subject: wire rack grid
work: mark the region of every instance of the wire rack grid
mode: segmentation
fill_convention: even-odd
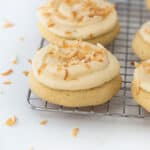
[[[145,5],[143,0],[131,0],[127,0],[125,1],[120,1],[116,2],[116,6],[118,13],[120,21],[121,30],[119,35],[117,38],[108,48],[118,59],[120,63],[121,67],[122,85],[122,87],[117,95],[118,96],[113,97],[109,102],[103,105],[80,108],[68,108],[61,106],[56,105],[47,103],[46,101],[43,101],[32,93],[31,90],[28,91],[27,100],[33,109],[44,111],[62,112],[66,113],[81,114],[96,114],[110,116],[136,117],[140,118],[149,117],[150,117],[149,113],[144,110],[134,102],[131,96],[130,89],[130,84],[132,79],[134,68],[132,64],[133,61],[138,61],[138,60],[134,54],[132,53],[131,46],[132,39],[135,33],[140,26],[146,21],[150,18],[150,13],[146,11]],[[44,46],[46,42],[43,38],[40,43],[40,47]]]

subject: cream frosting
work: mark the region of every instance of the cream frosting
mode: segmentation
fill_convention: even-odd
[[[134,80],[139,88],[140,88],[148,92],[150,92],[150,59],[148,60],[147,60],[143,62],[140,64],[138,64],[135,70],[134,75]]]
[[[120,69],[119,64],[116,58],[102,46],[100,44],[97,46],[89,43],[78,41],[64,41],[64,43],[63,44],[58,46],[50,44],[41,50],[37,52],[36,53],[33,59],[32,67],[33,73],[36,79],[43,84],[49,87],[50,88],[62,90],[81,90],[93,88],[99,86],[100,86],[116,77],[116,76],[120,74],[119,71]]]
[[[114,5],[104,0],[51,0],[51,1],[41,6],[38,10],[38,16],[40,23],[41,23],[46,27],[47,27],[49,31],[59,36],[69,39],[90,39],[101,35],[111,31],[116,25],[118,21],[118,18],[117,13],[114,7]]]
[[[146,22],[146,23],[142,25],[141,29],[139,31],[140,34],[144,40],[145,41],[149,43],[150,45],[150,21]]]

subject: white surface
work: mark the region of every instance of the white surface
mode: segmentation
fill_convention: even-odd
[[[28,87],[27,82],[27,78],[22,75],[22,70],[29,70],[29,65],[26,60],[31,57],[39,45],[40,39],[36,26],[36,17],[35,12],[36,8],[43,0],[12,0],[14,1],[6,0],[2,0],[0,7],[0,24],[2,24],[5,18],[7,19],[15,24],[15,27],[10,29],[3,29],[0,25],[0,72],[10,67],[14,69],[14,73],[10,76],[6,77],[0,77],[0,82],[9,79],[14,83],[10,86],[5,86],[1,84],[0,85],[4,92],[0,97],[0,150],[27,150],[32,147],[36,150],[84,150],[96,150],[103,149],[101,150],[116,149],[134,149],[138,150],[150,148],[150,141],[149,143],[150,135],[149,133],[150,129],[150,120],[142,119],[110,118],[112,117],[86,116],[77,116],[62,114],[38,112],[38,111],[31,110],[26,101],[26,96]],[[8,117],[16,115],[18,119],[18,123],[12,127],[6,127],[3,123]],[[70,136],[70,130],[75,127],[81,128],[79,134],[75,139]],[[19,61],[18,65],[13,65],[10,63],[12,55],[14,55],[17,54]],[[48,119],[49,123],[45,126],[40,126],[39,121],[43,119]],[[20,42],[19,40],[20,35],[24,37],[26,41]]]

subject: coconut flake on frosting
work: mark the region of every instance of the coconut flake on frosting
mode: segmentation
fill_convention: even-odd
[[[51,88],[65,90],[77,90],[93,88],[101,85],[111,80],[116,77],[119,73],[119,64],[115,57],[109,52],[101,45],[100,44],[97,46],[89,43],[78,41],[65,41],[65,48],[64,46],[64,42],[63,44],[58,46],[50,44],[39,51],[37,51],[33,59],[32,67],[33,73],[36,79],[43,84]],[[66,47],[67,44],[67,49]]]

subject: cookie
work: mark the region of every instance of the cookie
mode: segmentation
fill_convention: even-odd
[[[52,1],[42,5],[38,10],[38,29],[42,36],[50,42],[56,44],[61,42],[64,40],[79,40],[88,41],[92,43],[98,43],[98,42],[104,45],[107,45],[111,43],[117,35],[120,30],[119,22],[118,20],[118,16],[115,8],[114,5],[109,2],[102,0],[68,0],[52,0]]]
[[[48,102],[64,106],[73,107],[79,107],[97,105],[102,104],[110,100],[119,90],[121,85],[120,68],[119,64],[116,58],[101,45],[100,44],[96,45],[91,44],[86,42],[78,41],[66,41],[61,45],[56,45],[50,44],[38,51],[33,58],[32,67],[29,77],[29,85],[32,91],[38,96],[44,100],[48,101]]]
[[[134,72],[134,77],[132,82],[131,91],[133,97],[136,102],[148,111],[150,112],[150,59],[148,60],[141,62],[143,63],[137,64],[136,68]]]

